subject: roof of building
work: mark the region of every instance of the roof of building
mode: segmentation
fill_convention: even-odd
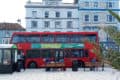
[[[0,23],[0,30],[25,30],[25,28],[23,28],[20,24],[16,23]]]

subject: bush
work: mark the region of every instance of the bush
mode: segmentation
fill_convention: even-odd
[[[110,62],[111,66],[115,68],[116,69],[120,70],[120,53],[116,51],[110,50],[108,50],[107,53],[107,57],[106,57],[109,62]]]

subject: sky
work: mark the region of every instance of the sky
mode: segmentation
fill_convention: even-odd
[[[21,19],[21,24],[24,28],[25,26],[25,7],[24,7],[26,3],[28,0],[0,0],[0,22],[9,22],[16,23],[18,19]],[[63,0],[63,2],[68,3],[70,3],[74,1],[72,0]],[[40,2],[43,0],[30,0],[33,2]]]

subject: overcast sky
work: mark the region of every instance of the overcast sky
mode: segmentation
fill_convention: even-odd
[[[25,10],[24,6],[28,0],[0,0],[0,22],[12,22],[13,23],[17,22],[17,19],[21,19],[21,23],[25,28]],[[73,0],[63,0],[63,2],[69,3],[73,2]],[[33,2],[40,2],[43,0],[30,0]]]

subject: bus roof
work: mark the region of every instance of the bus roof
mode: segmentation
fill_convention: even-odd
[[[35,35],[39,35],[42,34],[40,35],[44,34],[42,35],[47,34],[83,34],[83,35],[87,34],[85,35],[90,34],[98,34],[98,32],[16,32],[12,35],[31,35],[31,34]]]
[[[0,44],[0,48],[17,48],[16,45],[12,44]]]

